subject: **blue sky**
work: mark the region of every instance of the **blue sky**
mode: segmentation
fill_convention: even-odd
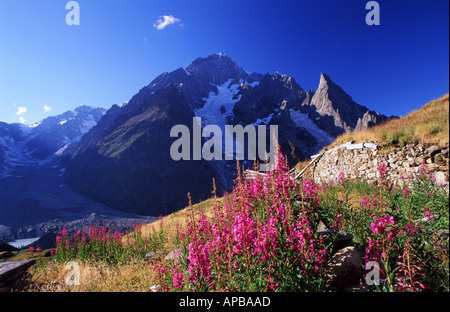
[[[46,117],[74,109],[81,104],[109,108],[113,104],[125,102],[160,74],[181,67],[186,67],[199,56],[205,57],[215,52],[225,52],[239,65],[249,72],[270,73],[277,71],[294,77],[304,90],[317,89],[321,72],[326,73],[359,103],[387,115],[404,115],[431,100],[448,93],[449,77],[449,1],[380,0],[380,26],[368,26],[365,22],[367,0],[282,0],[278,1],[154,0],[77,0],[80,7],[80,25],[69,26],[65,23],[67,0],[0,0],[0,121],[31,124]],[[173,17],[173,23],[161,29],[155,27],[164,14]]]

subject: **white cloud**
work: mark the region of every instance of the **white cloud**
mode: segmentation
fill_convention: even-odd
[[[42,108],[45,113],[50,112],[52,109],[53,108],[47,105],[44,105],[43,108]]]
[[[154,25],[154,27],[160,30],[163,30],[166,26],[177,23],[181,22],[181,19],[179,19],[171,15],[163,15],[165,16],[160,16],[160,17]]]
[[[16,113],[16,115],[21,115],[25,113],[26,111],[27,113],[27,107],[18,107],[18,109]]]
[[[26,121],[26,119],[22,116],[20,116],[19,119],[20,123],[25,123]]]

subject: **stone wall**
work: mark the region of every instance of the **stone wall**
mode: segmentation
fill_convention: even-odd
[[[347,178],[353,178],[360,177],[367,180],[375,180],[379,177],[377,167],[384,162],[387,166],[388,174],[388,179],[392,180],[401,185],[409,179],[414,179],[420,172],[420,166],[435,177],[437,184],[449,186],[449,144],[437,145],[424,143],[418,144],[412,144],[384,152],[375,143],[367,143],[353,144],[353,142],[349,142],[336,147],[328,151],[318,160],[314,164],[311,171],[312,177],[316,183],[327,182],[330,180],[338,181],[339,175],[343,175]]]

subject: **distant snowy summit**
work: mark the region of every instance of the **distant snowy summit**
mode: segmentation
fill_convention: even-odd
[[[95,125],[107,111],[102,108],[98,108],[87,106],[80,106],[75,109],[56,116],[52,116],[28,126],[21,124],[9,124],[0,122],[0,175],[5,173],[13,167],[20,165],[36,165],[46,160],[55,155],[60,156],[62,152],[68,145],[77,141]]]

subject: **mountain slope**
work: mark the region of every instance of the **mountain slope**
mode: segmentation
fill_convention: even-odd
[[[174,161],[170,156],[170,148],[176,138],[170,138],[170,131],[174,125],[185,125],[193,134],[193,117],[201,117],[202,126],[215,124],[225,133],[225,125],[278,125],[279,145],[292,164],[316,152],[325,145],[330,144],[337,134],[356,127],[364,127],[373,120],[371,111],[357,104],[324,74],[317,92],[305,92],[291,76],[277,74],[249,74],[222,52],[194,60],[186,69],[181,68],[169,73],[163,73],[142,89],[123,107],[113,106],[81,140],[67,149],[63,155],[63,163],[66,168],[66,182],[74,190],[117,209],[129,212],[151,215],[168,214],[188,205],[187,192],[191,193],[194,203],[210,197],[213,177],[219,194],[231,189],[236,165],[233,161],[204,160]],[[250,160],[242,162],[247,166],[253,165]],[[192,156],[193,143],[191,137],[190,150]],[[344,107],[354,112],[343,112]],[[332,121],[331,127],[325,120]],[[370,116],[363,117],[369,111]]]
[[[18,165],[37,165],[41,162],[48,161],[50,157],[61,155],[63,150],[69,145],[77,141],[95,125],[105,113],[105,109],[81,106],[72,111],[68,111],[60,115],[52,116],[30,126],[18,124],[12,124],[0,123],[0,174],[4,174],[12,168]]]
[[[71,145],[90,129],[103,114],[104,109],[81,106],[76,109],[57,116],[53,116],[31,126],[12,124],[0,123],[0,230],[15,238],[20,233],[26,237],[34,237],[39,236],[47,229],[55,229],[53,225],[75,220],[83,219],[88,215],[94,213],[98,214],[99,219],[106,215],[122,216],[136,218],[136,216],[121,213],[67,188],[63,175],[66,169],[60,165],[60,158],[63,150]],[[35,224],[45,222],[44,228],[35,226]]]
[[[192,124],[192,113],[184,96],[174,86],[170,85],[136,104],[139,108],[134,115],[127,118],[119,114],[109,126],[93,139],[83,138],[77,146],[65,153],[64,164],[67,168],[67,180],[70,186],[88,196],[113,207],[135,213],[157,215],[172,211],[170,207],[177,206],[173,203],[187,202],[187,192],[192,191],[195,200],[209,196],[211,190],[204,186],[211,185],[213,173],[206,161],[197,161],[183,163],[173,161],[170,156],[170,146],[172,142],[168,134],[173,126],[179,124]],[[175,188],[177,192],[167,192]],[[110,117],[108,112],[104,117]],[[129,105],[134,104],[130,101]]]

